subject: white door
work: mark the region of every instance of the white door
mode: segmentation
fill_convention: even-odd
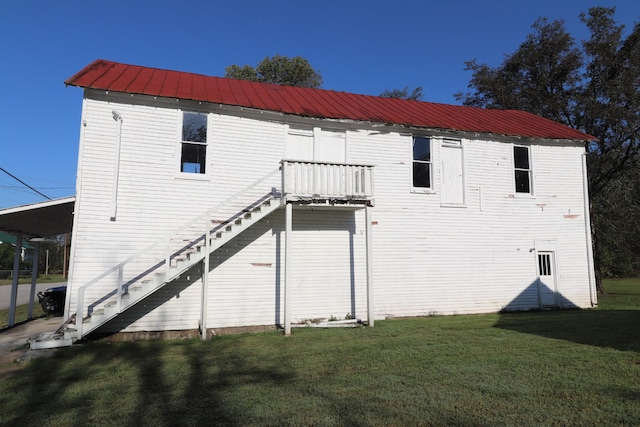
[[[441,159],[441,205],[461,205],[465,203],[464,196],[463,162],[462,153],[462,148],[461,141],[457,140],[445,140],[442,144],[440,153]]]
[[[310,129],[304,129],[291,127],[288,133],[285,150],[285,158],[289,160],[312,161],[319,162],[340,163],[344,163],[346,159],[346,140],[344,131],[339,131],[321,130],[320,128]]]
[[[286,143],[285,154],[285,158],[289,160],[296,160],[309,161],[313,160],[314,152],[314,138],[312,130],[292,129],[289,132]]]
[[[557,295],[557,287],[555,273],[555,261],[554,252],[548,251],[537,252],[538,270],[539,277],[538,282],[538,288],[541,307],[553,307],[558,306]]]
[[[346,148],[345,133],[341,131],[334,131],[322,130],[316,138],[314,149],[314,160],[320,162],[341,163],[345,163],[345,155]]]

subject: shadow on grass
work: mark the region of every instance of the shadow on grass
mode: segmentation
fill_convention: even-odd
[[[0,425],[40,425],[44,420],[59,425],[84,426],[93,421],[100,423],[108,420],[115,425],[231,425],[246,417],[252,402],[242,400],[242,390],[246,387],[276,388],[294,378],[284,359],[272,364],[239,354],[234,354],[231,340],[204,343],[194,340],[169,342],[134,342],[115,345],[96,343],[60,350],[51,358],[37,361],[12,378],[9,386],[0,386],[0,407],[6,408],[5,414],[0,416]],[[228,401],[230,393],[234,395],[233,404]]]
[[[527,287],[510,303],[505,307],[505,311],[500,314],[500,318],[494,327],[550,338],[559,339],[582,344],[616,349],[623,351],[634,351],[640,353],[640,343],[638,330],[636,325],[640,324],[640,288],[633,283],[624,287],[611,282],[612,293],[602,296],[599,309],[578,309],[574,303],[560,292],[550,289],[541,280],[536,280]],[[537,307],[552,309],[523,312],[513,311],[535,306],[537,301]]]
[[[513,313],[503,313],[494,327],[555,339],[559,339],[581,344],[617,349],[623,351],[634,351],[640,353],[640,337],[637,326],[640,322],[640,311],[636,310],[576,310],[540,311]]]

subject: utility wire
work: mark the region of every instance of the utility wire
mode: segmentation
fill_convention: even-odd
[[[6,170],[1,167],[0,166],[0,170],[16,180],[31,190],[35,192],[48,200],[52,200],[52,199],[36,189],[29,185],[12,174]]]

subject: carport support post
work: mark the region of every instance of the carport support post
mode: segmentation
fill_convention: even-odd
[[[9,314],[8,325],[10,327],[14,326],[15,320],[16,309],[17,301],[18,283],[19,275],[19,268],[21,259],[22,239],[22,233],[18,233],[16,236],[16,244],[15,248],[13,269],[12,282],[10,305],[10,310]]]
[[[30,294],[28,312],[28,319],[31,320],[33,316],[33,312],[34,300],[36,288],[36,283],[38,275],[38,271],[39,253],[41,243],[38,240],[35,244],[34,256],[33,257],[32,272]]]

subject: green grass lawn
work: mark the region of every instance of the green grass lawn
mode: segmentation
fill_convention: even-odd
[[[47,283],[66,282],[67,279],[62,276],[64,275],[59,274],[57,275],[42,275],[37,279],[37,283]],[[18,281],[19,284],[31,284],[31,277],[20,277]],[[0,286],[7,285],[12,285],[12,279],[0,279]]]
[[[35,360],[13,375],[0,381],[0,425],[40,425],[44,423],[59,426],[101,425],[160,426],[187,425],[341,425],[470,425],[640,425],[640,280],[608,281],[609,295],[601,297],[599,309],[420,318],[376,322],[375,328],[339,329],[295,329],[289,339],[276,332],[221,336],[204,343],[197,340],[111,344],[95,342],[59,350],[52,358]]]

